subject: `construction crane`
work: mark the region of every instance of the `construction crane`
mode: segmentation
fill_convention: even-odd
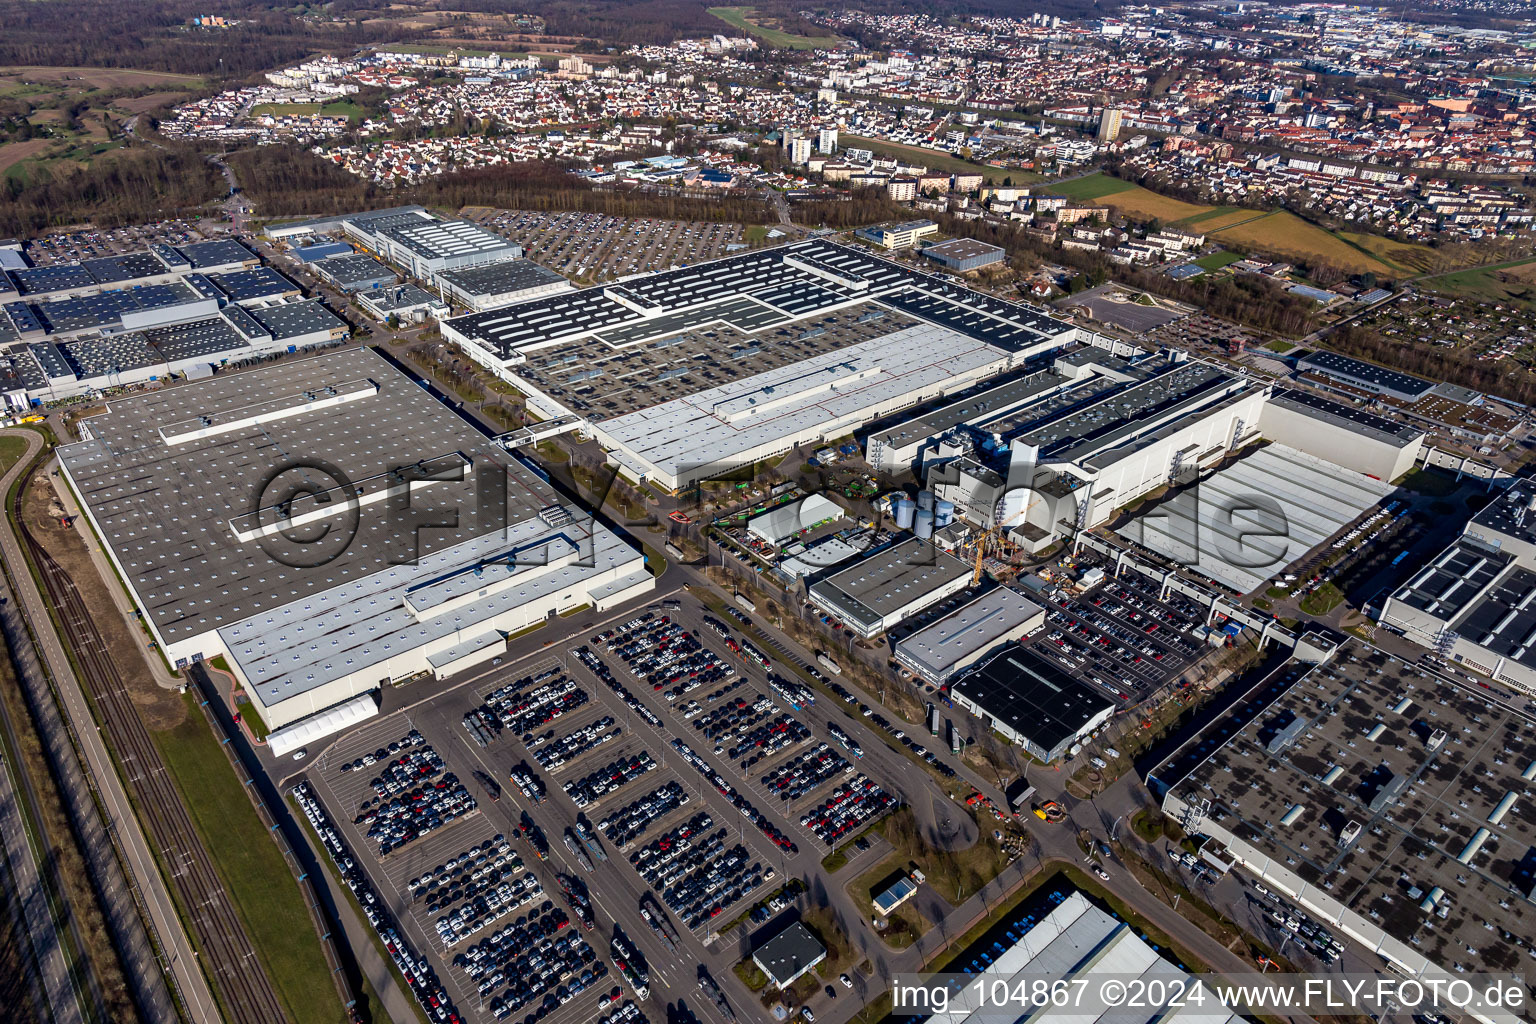
[[[1040,499],[1037,495],[1023,508],[1007,519],[996,523],[983,532],[977,543],[971,586],[975,586],[980,582],[983,571],[983,562],[989,542],[1001,543],[1003,530],[1015,520],[1026,515]]]

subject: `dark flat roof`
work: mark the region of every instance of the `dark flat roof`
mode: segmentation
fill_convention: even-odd
[[[1276,391],[1270,401],[1341,425],[1367,436],[1403,447],[1424,435],[1422,430],[1378,416],[1369,412],[1306,392],[1288,391]]]
[[[956,681],[952,688],[977,704],[996,720],[1003,722],[1044,749],[1051,750],[1075,736],[1096,716],[1113,706],[1109,699],[1021,645],[1012,644]]]
[[[1332,352],[1316,351],[1297,359],[1298,368],[1313,367],[1320,371],[1370,383],[1379,388],[1397,393],[1414,396],[1422,395],[1434,386],[1434,382]]]

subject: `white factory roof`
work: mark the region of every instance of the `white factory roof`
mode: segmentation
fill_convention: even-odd
[[[1006,587],[1000,587],[968,603],[944,618],[901,641],[896,648],[912,665],[922,667],[930,677],[943,677],[954,666],[987,650],[999,642],[1014,638],[1031,620],[1045,613],[1041,606]]]
[[[1198,483],[1197,487],[1163,501],[1118,532],[1123,536],[1244,594],[1251,591],[1339,531],[1393,491],[1390,485],[1283,445],[1271,444]]]
[[[519,246],[503,237],[467,221],[447,221],[425,220],[418,224],[414,223],[390,228],[383,235],[427,259],[449,259],[472,255],[506,252],[509,257],[521,251]]]
[[[776,546],[821,523],[843,519],[846,514],[843,508],[820,494],[812,494],[798,501],[778,507],[750,520],[747,527],[752,534]]]
[[[1073,892],[987,967],[987,979],[1088,979],[1094,977],[1130,982],[1134,979],[1160,979],[1166,984],[1169,998],[1184,997],[1177,1007],[1148,1000],[1146,1007],[1119,1006],[1105,1010],[1088,1004],[1088,1000],[1072,1001],[1063,1007],[1009,1011],[993,1003],[976,1005],[977,993],[971,988],[952,1000],[947,1011],[930,1016],[932,1024],[1014,1024],[1018,1021],[1081,1024],[1236,1024],[1241,1018],[1222,1007],[1213,995],[1197,1001],[1175,982],[1188,976],[1179,966],[1163,958],[1126,923],[1095,906],[1080,892]],[[1096,993],[1096,986],[1089,984],[1084,990]],[[1165,986],[1147,986],[1152,992]]]
[[[935,389],[956,378],[981,372],[988,366],[1001,371],[1009,357],[1005,351],[936,325],[921,324],[860,344],[772,370],[597,424],[603,433],[669,475],[683,478],[692,467],[709,465],[750,450],[868,415],[870,411],[921,389]]]
[[[282,756],[378,715],[380,702],[372,692],[354,697],[320,713],[270,733],[267,739],[269,749],[274,756]]]
[[[418,558],[411,564],[393,565],[351,582],[254,615],[219,630],[220,636],[259,700],[266,706],[365,670],[369,666],[452,636],[471,637],[486,633],[484,623],[538,599],[566,591],[586,580],[635,558],[635,552],[612,532],[590,520],[553,529],[537,517]],[[469,579],[490,591],[485,597],[432,614],[429,606],[453,599]],[[413,614],[405,603],[408,590],[420,595],[423,585],[434,591],[422,615]],[[515,565],[485,563],[481,575],[463,571],[516,550]],[[574,550],[578,556],[559,566],[559,560]]]

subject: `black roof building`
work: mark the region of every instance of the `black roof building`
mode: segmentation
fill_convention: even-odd
[[[984,723],[1025,748],[1033,756],[1048,763],[1059,759],[1072,745],[1108,719],[1115,708],[1109,697],[1017,643],[1002,648],[997,654],[956,681],[950,689],[959,703],[983,719]]]

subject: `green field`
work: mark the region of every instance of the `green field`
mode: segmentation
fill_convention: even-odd
[[[344,116],[355,123],[363,117],[364,111],[352,100],[342,100],[322,105],[317,103],[284,103],[262,104],[254,106],[251,111],[252,116],[267,114],[275,116],[319,114],[325,116]]]
[[[1424,287],[1445,293],[1482,301],[1516,303],[1527,308],[1536,309],[1536,259],[1528,259],[1479,268],[1459,271],[1425,279],[1421,282]]]
[[[1218,270],[1240,261],[1243,257],[1239,254],[1223,251],[1204,255],[1193,261],[1196,265],[1208,271]]]
[[[254,949],[285,1008],[297,1024],[342,1024],[348,1019],[330,977],[320,943],[293,876],[262,823],[197,704],[190,694],[186,695],[187,718],[172,730],[149,733],[157,746],[228,892],[234,901]]]
[[[0,473],[7,471],[26,451],[27,441],[22,437],[7,435],[0,437]]]
[[[936,171],[981,173],[985,181],[997,184],[1007,177],[1016,185],[1029,184],[1040,180],[1040,176],[1031,172],[1021,170],[995,167],[969,162],[946,152],[914,146],[903,145],[866,137],[843,135],[840,139],[841,144],[868,149],[877,154],[915,163],[920,163]]]
[[[707,10],[713,16],[759,39],[772,48],[785,49],[826,49],[834,47],[841,41],[839,37],[833,36],[809,37],[785,32],[756,24],[750,18],[756,12],[754,7],[712,7]]]
[[[1065,196],[1073,200],[1084,201],[1092,200],[1127,191],[1137,187],[1131,183],[1103,173],[1097,173],[1080,178],[1063,182],[1050,184],[1050,194]]]

